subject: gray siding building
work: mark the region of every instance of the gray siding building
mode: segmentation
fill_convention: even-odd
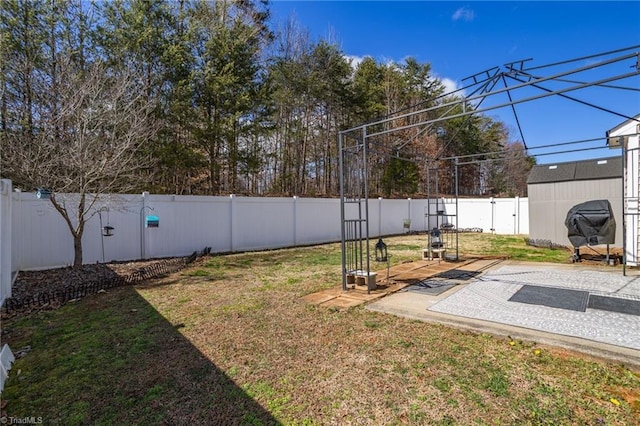
[[[557,244],[572,247],[571,243],[567,237],[568,231],[564,223],[568,212],[575,205],[592,200],[607,200],[611,203],[616,223],[616,233],[614,247],[623,247],[623,223],[622,200],[623,187],[622,180],[622,157],[618,156],[593,160],[537,165],[533,167],[527,180],[529,207],[529,237],[538,240],[548,240]]]

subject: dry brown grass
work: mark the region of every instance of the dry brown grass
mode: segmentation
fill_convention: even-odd
[[[485,424],[515,424],[551,421],[565,422],[582,412],[587,423],[600,417],[623,423],[634,415],[612,405],[589,375],[581,376],[585,370],[595,369],[613,377],[640,383],[621,368],[585,360],[574,354],[567,359],[557,357],[553,349],[543,348],[540,355],[535,354],[536,344],[520,342],[513,346],[504,340],[380,314],[357,308],[342,312],[317,308],[301,302],[301,296],[339,283],[339,265],[326,266],[322,261],[324,251],[336,251],[335,246],[229,256],[219,260],[228,275],[222,279],[183,277],[175,285],[142,287],[139,292],[170,321],[184,323],[183,334],[218,367],[231,372],[235,381],[285,423],[364,424],[428,423]],[[410,247],[424,243],[424,236],[402,236],[388,240],[397,261],[417,255]],[[469,239],[475,250],[482,251],[484,243],[479,235]],[[308,262],[298,263],[296,259],[321,259],[315,264]],[[588,405],[583,402],[586,396],[592,397]],[[199,270],[207,270],[206,260]]]
[[[111,373],[110,391],[89,391],[85,397],[90,401],[79,421],[63,424],[104,423],[125,419],[137,423],[183,424],[225,419],[224,424],[460,424],[595,424],[622,425],[638,424],[640,376],[626,368],[528,342],[517,342],[373,312],[358,307],[342,311],[319,308],[302,302],[301,296],[340,284],[340,255],[338,243],[324,246],[203,258],[184,272],[136,287],[135,292],[120,289],[35,318],[11,324],[10,328],[26,330],[12,337],[18,346],[35,337],[25,331],[41,327],[44,339],[52,343],[51,330],[41,325],[65,323],[73,316],[100,337],[104,327],[91,327],[88,312],[103,309],[108,318],[114,318],[113,306],[122,306],[109,336],[131,329],[138,335],[140,324],[147,324],[148,346],[143,357],[127,358],[127,350],[121,349],[104,358],[117,360],[119,365],[106,364]],[[418,249],[424,244],[425,236],[408,235],[388,239],[394,262],[420,257]],[[55,406],[70,404],[63,388],[58,390],[57,398],[39,406],[38,410],[56,410]],[[9,381],[10,395],[30,391],[38,383]],[[116,395],[144,395],[140,404],[118,406]],[[10,400],[8,406],[15,414],[29,413],[28,404]],[[478,234],[473,236],[469,251],[490,249]],[[210,375],[221,374],[230,381],[223,387],[211,385]],[[90,404],[111,405],[116,413],[105,414]],[[267,411],[260,414],[245,401],[255,401]],[[154,407],[154,418],[144,410],[145,404]],[[89,372],[74,374],[99,374],[104,364]],[[159,387],[149,398],[149,386]],[[134,300],[141,295],[146,303]],[[126,312],[132,316],[127,324]]]

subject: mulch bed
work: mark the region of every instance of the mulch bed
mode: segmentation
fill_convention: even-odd
[[[127,262],[117,262],[106,264],[83,265],[82,269],[76,269],[68,267],[36,271],[30,271],[20,272],[12,287],[12,296],[4,301],[0,315],[4,319],[37,311],[52,309],[56,309],[68,302],[118,286],[133,284],[180,270],[194,257],[186,258],[177,258]]]

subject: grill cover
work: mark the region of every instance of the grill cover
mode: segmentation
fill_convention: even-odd
[[[610,202],[607,200],[591,200],[577,205],[571,208],[567,214],[565,224],[568,229],[568,237],[574,247],[589,245],[611,244],[615,243],[615,234],[616,226],[614,217]]]

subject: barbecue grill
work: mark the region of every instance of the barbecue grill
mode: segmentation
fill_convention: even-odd
[[[568,237],[574,248],[574,252],[573,261],[580,261],[579,247],[584,246],[607,245],[607,264],[609,261],[609,244],[615,243],[615,238],[616,224],[611,205],[608,200],[592,200],[576,205],[569,210],[566,217],[565,224],[568,229]]]

